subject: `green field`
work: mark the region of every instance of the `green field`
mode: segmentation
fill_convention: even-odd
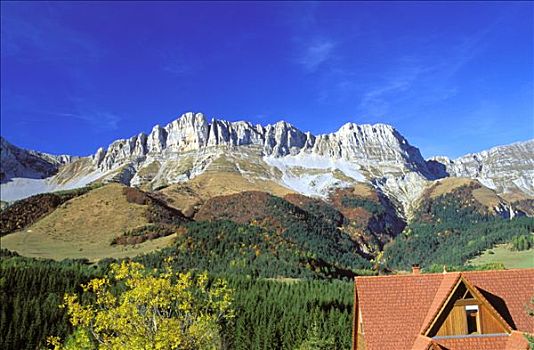
[[[503,263],[506,268],[534,268],[534,249],[531,249],[523,251],[511,251],[508,244],[502,244],[487,250],[482,254],[476,258],[469,261],[469,264],[476,265],[482,265],[492,263]]]

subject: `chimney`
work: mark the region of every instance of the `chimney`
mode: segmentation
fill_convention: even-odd
[[[413,264],[412,267],[412,274],[416,275],[419,274],[420,274],[420,268],[419,264]]]

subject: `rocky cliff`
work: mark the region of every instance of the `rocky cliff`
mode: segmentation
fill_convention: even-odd
[[[464,177],[478,180],[482,184],[500,193],[514,192],[518,190],[532,196],[534,195],[534,140],[531,140],[507,145],[495,147],[488,150],[463,156],[452,161],[446,157],[437,157],[432,160],[443,165],[447,176],[458,177]]]
[[[156,125],[149,134],[141,133],[128,139],[117,140],[106,148],[100,148],[94,155],[74,161],[73,157],[55,156],[19,149],[2,140],[2,173],[5,178],[20,179],[2,185],[2,196],[8,200],[18,199],[34,193],[81,186],[94,181],[115,181],[130,185],[154,189],[176,183],[186,182],[204,173],[217,177],[222,173],[237,174],[251,182],[270,181],[304,195],[327,197],[333,188],[352,186],[357,183],[367,183],[386,195],[402,214],[407,215],[427,187],[437,179],[450,176],[472,178],[500,193],[518,191],[528,197],[534,195],[534,140],[496,148],[476,154],[470,154],[455,160],[440,157],[425,161],[417,148],[413,146],[392,126],[383,124],[365,125],[347,123],[334,133],[317,135],[301,131],[285,121],[266,126],[256,125],[243,121],[231,122],[215,119],[208,120],[203,114],[189,112],[163,127]],[[43,179],[41,183],[19,181],[24,178]]]
[[[427,176],[431,175],[418,149],[410,145],[407,140],[392,127],[384,124],[366,125],[346,124],[334,133],[316,136],[303,132],[283,121],[268,126],[254,125],[247,122],[231,122],[213,119],[209,122],[202,113],[187,113],[164,127],[156,125],[149,135],[142,133],[129,139],[115,141],[106,149],[100,148],[93,157],[95,165],[104,172],[129,162],[149,156],[177,156],[194,151],[200,151],[215,147],[258,146],[262,151],[262,156],[279,158],[287,156],[312,155],[356,162],[370,169],[375,165],[387,165],[400,171],[417,171]]]
[[[56,174],[60,166],[71,162],[77,158],[72,156],[62,155],[57,156],[30,150],[25,150],[11,144],[1,136],[0,138],[0,160],[1,164],[0,171],[0,182],[4,183],[13,178],[21,178],[42,179]]]

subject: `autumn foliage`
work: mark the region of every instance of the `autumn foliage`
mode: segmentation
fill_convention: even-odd
[[[119,264],[112,264],[110,271],[105,277],[93,279],[83,287],[85,291],[94,295],[94,301],[86,305],[81,303],[75,294],[65,294],[64,304],[72,324],[77,330],[62,344],[58,338],[50,337],[49,342],[55,350],[66,349],[215,349],[221,348],[221,324],[233,317],[232,306],[232,292],[223,280],[217,280],[210,284],[207,274],[201,274],[196,277],[189,273],[176,273],[168,266],[161,272],[146,269],[142,264],[133,262],[123,262]]]

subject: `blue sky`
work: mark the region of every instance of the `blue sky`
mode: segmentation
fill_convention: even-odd
[[[333,132],[346,122],[392,124],[427,157],[435,155],[457,156],[502,144],[534,138],[534,6],[532,2],[240,2],[129,2],[1,2],[1,134],[16,145],[48,152],[87,155],[116,139],[150,131],[154,124],[167,124],[185,111],[202,111],[209,117],[266,124],[284,119],[304,131],[316,133]]]

